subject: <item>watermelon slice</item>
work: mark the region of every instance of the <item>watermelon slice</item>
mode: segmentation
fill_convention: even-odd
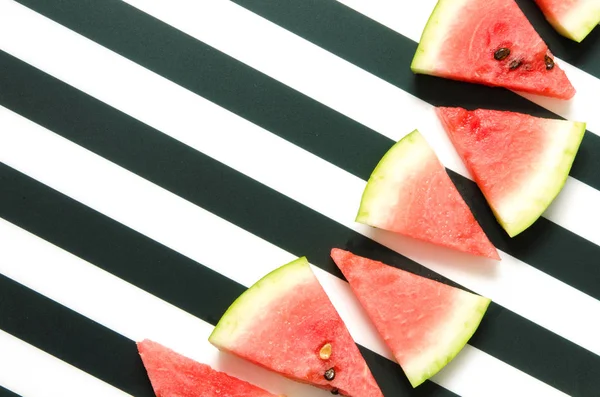
[[[331,252],[331,256],[348,281],[353,292],[405,373],[411,384],[415,388],[437,373],[459,353],[477,329],[489,305],[491,300],[448,285],[401,270],[377,261],[358,256],[350,252],[335,248]]]
[[[208,340],[219,349],[233,354],[293,380],[308,384],[343,395],[358,397],[379,397],[383,396],[365,361],[345,325],[312,271],[305,257],[301,257],[271,272],[245,291],[230,307],[220,320]]]
[[[514,237],[526,229],[538,219],[558,194],[564,185],[586,129],[586,123],[542,118],[513,112],[481,109],[470,111],[462,108],[440,107],[435,110],[457,151],[487,200],[498,221],[510,236]]]
[[[571,99],[575,94],[575,90],[563,70],[554,61],[554,57],[543,40],[534,29],[514,0],[439,0],[424,30],[411,66],[413,72],[473,83],[506,88],[517,91],[562,99]]]
[[[500,260],[498,253],[483,231],[454,185],[434,152],[418,130],[414,130],[395,144],[384,156],[372,173],[363,194],[356,220],[358,222],[471,254]]]
[[[206,364],[202,364],[180,354],[154,341],[146,339],[137,343],[139,353],[145,367],[155,393],[157,397],[237,397],[241,396],[252,397],[275,397],[277,396],[250,383],[215,370]]]
[[[600,1],[596,0],[535,0],[550,24],[562,35],[577,42],[581,42],[600,22]]]

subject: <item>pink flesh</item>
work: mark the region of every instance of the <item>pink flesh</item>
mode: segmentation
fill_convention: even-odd
[[[513,112],[480,109],[473,111],[468,111],[462,108],[439,107],[436,111],[457,151],[486,197],[492,205],[501,201],[523,187],[529,180],[539,159],[544,155],[544,143],[548,137],[546,120],[527,115]]]
[[[514,90],[564,99],[571,99],[576,92],[564,72],[557,64],[550,70],[546,69],[545,56],[553,57],[547,46],[524,15],[514,0],[470,0],[466,5],[455,22],[441,47],[441,51],[438,57],[435,72],[439,76],[489,85],[502,86]],[[503,47],[511,49],[511,54],[503,60],[499,61],[494,58],[495,51]],[[513,70],[508,67],[515,60],[522,60],[521,66]]]
[[[256,319],[251,327],[242,337],[238,338],[230,349],[234,353],[248,360],[293,379],[329,390],[337,388],[342,395],[361,397],[382,397],[382,394],[356,345],[343,322],[316,278],[309,282],[295,286],[290,293],[274,301],[269,307],[262,311],[262,316]],[[319,357],[320,349],[327,343],[332,344],[332,355],[327,361]],[[335,369],[335,377],[333,381],[327,381],[323,375],[330,367]]]
[[[275,395],[247,382],[215,370],[209,366],[192,360],[173,351],[155,342],[147,340],[138,343],[138,350],[149,377],[155,393],[157,397],[237,397],[241,396],[254,397],[275,397]]]
[[[580,0],[534,0],[538,5],[542,11],[548,18],[560,21],[562,17],[570,11],[574,7],[579,4],[584,3],[584,1]]]
[[[395,268],[380,262],[361,257],[340,249],[332,249],[331,256],[348,281],[353,291],[401,366],[408,367],[414,359],[437,342],[436,335],[445,325],[454,312],[456,288]]]
[[[410,177],[404,181],[398,192],[397,204],[391,210],[387,222],[378,226],[383,229],[400,233],[429,242],[472,254],[496,259],[500,259],[495,248],[488,239],[436,156],[433,155],[423,161]]]

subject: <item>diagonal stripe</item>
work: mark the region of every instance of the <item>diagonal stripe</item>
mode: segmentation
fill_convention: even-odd
[[[600,34],[599,30],[589,36],[589,40],[579,43],[574,42],[559,35],[546,21],[535,2],[528,0],[516,0],[516,1],[536,30],[546,42],[553,53],[576,68],[584,71],[592,75],[586,78],[588,82],[595,77],[600,79],[600,65],[597,61],[600,56],[600,50],[597,44]],[[367,3],[359,0],[336,0],[339,2],[365,15],[383,25],[407,37],[416,42],[420,40],[422,31],[436,3],[436,0],[422,0],[414,7],[409,8],[405,2],[397,2],[393,0],[375,0]]]
[[[130,140],[121,140],[118,145],[97,147],[106,157],[133,160],[132,169],[160,184],[167,185],[194,202],[212,211],[219,211],[224,218],[232,218],[243,227],[298,255],[307,255],[331,273],[336,273],[335,267],[328,258],[328,251],[333,246],[350,246],[370,256],[376,254],[383,260],[426,275],[425,269],[386,250],[348,229],[344,228],[274,192],[267,190],[206,158],[148,129],[137,139],[140,124],[128,123],[125,130]],[[14,146],[3,145],[8,160],[10,153],[18,153],[18,159],[12,156],[25,172],[61,191],[185,254],[203,255],[197,244],[193,225],[204,225],[188,202],[181,200],[151,202],[153,198],[167,199],[162,191],[156,192],[138,179],[124,178],[116,167],[109,166],[98,158],[90,157],[90,153],[47,132],[43,132],[27,121],[14,119],[12,125],[3,123],[3,131],[20,130],[18,138],[27,142],[36,141],[43,148],[52,148],[50,154],[44,150],[34,153],[29,150],[23,151]],[[480,342],[484,349],[521,368],[525,368],[550,382],[568,382],[569,377],[581,372],[570,373],[577,366],[572,362],[592,365],[598,358],[495,305],[483,329],[489,328],[495,338],[482,338]],[[95,137],[104,140],[103,128],[87,130],[88,135],[80,136],[86,141]],[[569,357],[562,369],[570,372],[568,377],[565,372],[556,372],[556,361]],[[35,167],[27,157],[27,153],[34,156],[44,167]],[[164,210],[155,215],[154,208],[180,208],[176,212]],[[115,129],[118,125],[113,119],[104,117]],[[157,159],[155,164],[146,164],[146,158]],[[512,329],[519,329],[519,336],[510,334]],[[174,160],[186,166],[170,166]],[[563,289],[562,303],[567,295]],[[185,230],[184,235],[176,231],[181,229]],[[15,136],[9,142],[16,143]],[[155,223],[149,222],[159,216]],[[543,279],[536,278],[539,285]]]
[[[511,287],[513,290],[508,297],[504,297],[501,299],[509,299],[509,302],[514,302],[514,307],[511,303],[507,306],[514,310],[519,310],[523,313],[527,313],[527,317],[541,323],[546,324],[550,320],[540,313],[537,306],[537,302],[534,302],[536,309],[532,309],[530,313],[523,308],[523,302],[527,300],[525,297],[529,296],[529,290],[528,283],[529,277],[533,276],[525,266],[525,269],[521,268],[521,264],[517,262],[511,269],[511,271],[519,272],[518,278],[515,273],[515,279],[506,279],[507,290]],[[138,96],[138,99],[129,101],[129,105],[135,104],[141,106],[133,111],[131,107],[127,109],[128,113],[135,115],[147,121],[148,115],[157,115],[164,114],[168,106],[163,108],[154,106],[153,111],[149,112],[150,107],[156,105],[156,103],[151,103]],[[190,142],[189,135],[180,135],[183,131],[177,129],[169,128],[169,125],[165,123],[164,119],[160,118],[151,123],[158,127],[175,135],[180,139],[200,149],[206,150],[208,144],[212,144],[213,145],[219,142],[212,139],[202,141],[200,146],[197,141]],[[177,104],[180,106],[175,108],[171,107],[168,112],[169,116],[178,119],[178,123],[187,118],[192,114],[196,115],[200,105],[196,99],[195,105],[192,105],[181,106],[181,102]],[[566,332],[571,336],[568,338],[575,338],[575,340],[581,340],[581,335],[574,337],[572,335],[574,331],[571,327],[569,322],[562,321],[562,319],[555,317],[553,312],[551,322],[552,322],[551,329],[555,330],[560,330],[559,334],[564,335],[564,329],[571,328],[571,331]],[[483,293],[495,297],[503,292],[496,286],[489,285],[489,280],[484,279],[483,282],[488,283],[484,288]],[[456,270],[454,269],[449,269],[442,265],[443,266],[436,269],[443,272],[447,275],[451,274],[451,278],[461,277],[461,283],[465,283],[463,272],[455,273],[448,273]],[[142,75],[143,69],[135,71],[118,83],[122,86],[128,82],[135,81],[136,77]],[[212,109],[207,112],[206,118],[213,114],[216,117],[211,124],[218,125],[224,122],[221,118],[222,114],[213,113],[218,110]],[[556,307],[564,307],[565,315],[571,316],[576,315],[565,304],[563,299],[557,302]],[[586,283],[594,279],[590,275],[589,270],[586,269],[585,274],[587,276],[580,278],[579,283]],[[515,295],[514,288],[518,285],[522,285],[524,298],[519,298],[517,293]],[[107,68],[110,65],[116,65],[118,61],[117,59],[111,59],[111,62],[102,61],[103,68]],[[563,262],[556,261],[556,271],[564,271]],[[121,77],[123,77],[123,74],[127,67],[131,63],[124,63],[120,65]],[[235,131],[241,127],[236,124],[228,129],[223,129],[225,134],[228,130]],[[559,300],[558,296],[553,292],[549,293],[549,299]],[[161,84],[159,91],[165,94],[169,88]],[[195,125],[198,123],[197,119],[192,119],[185,125]],[[138,87],[146,89],[151,84],[138,83]],[[124,91],[119,96],[119,105],[124,101]],[[105,99],[107,94],[101,91],[99,97]],[[187,103],[190,97],[186,91],[185,101],[182,103]],[[103,81],[102,87],[107,88],[109,81]],[[578,273],[571,272],[567,275],[573,278],[573,275],[578,276]],[[282,164],[286,163],[285,159],[290,157],[281,156]],[[234,159],[240,156],[246,153],[244,152],[234,155]],[[336,189],[333,189],[333,197],[339,193],[340,188],[336,194]],[[593,289],[597,284],[593,282],[589,284]],[[548,286],[548,291],[554,291],[554,287]],[[555,309],[552,304],[548,304],[548,311],[551,306],[553,311]],[[241,162],[245,165],[237,168],[244,169],[247,163]],[[315,170],[315,175],[323,174],[320,170],[317,173]],[[242,136],[238,138],[239,143],[240,141],[245,138]],[[313,205],[319,206],[323,204],[318,202]],[[499,301],[506,305],[507,301],[501,300]],[[320,186],[319,190],[323,189],[327,186]],[[355,193],[359,191],[363,187],[357,188]],[[341,216],[342,222],[346,222],[343,220],[345,216]],[[247,147],[245,145],[238,146],[241,148]],[[345,197],[351,196],[353,194],[346,194]],[[590,343],[583,345],[587,347],[590,346]],[[87,56],[86,59],[92,59],[91,56]],[[577,253],[582,253],[583,251],[576,250]],[[539,283],[537,279],[531,282]],[[474,282],[472,280],[467,282],[467,284]],[[189,114],[184,110],[189,109]],[[476,291],[482,286],[477,286]],[[594,341],[592,344],[597,343],[594,337]],[[269,141],[273,145],[275,141]],[[199,137],[195,137],[192,139],[199,139]],[[231,150],[229,154],[235,153]],[[564,242],[563,238],[558,240]],[[576,333],[582,332],[579,329]],[[272,168],[269,164],[268,169]],[[80,54],[83,52],[79,51],[77,52]],[[596,247],[591,246],[593,250]],[[311,182],[310,178],[307,183]],[[470,273],[467,277],[471,277]],[[203,101],[202,104],[206,105]],[[319,167],[322,165],[320,162]],[[232,140],[228,140],[229,143]]]
[[[26,4],[79,32],[211,100],[225,96],[225,100],[232,100],[230,93],[240,91],[238,100],[244,102],[246,96],[255,94],[246,92],[233,71],[222,65],[223,59],[209,49],[205,54],[189,49],[195,43],[171,30],[162,26],[156,21],[140,15],[119,1],[100,3],[86,3],[86,11],[82,11],[80,2],[63,1],[59,3],[25,0]],[[314,21],[311,5],[307,2],[291,6],[295,13],[286,15],[290,9],[282,2],[260,2],[261,8],[276,5],[275,17],[286,17],[293,26],[287,27],[308,30],[305,35],[320,45],[412,94],[433,104],[441,103],[471,107],[475,104],[532,112],[548,116],[552,115],[521,97],[506,91],[500,91],[481,86],[471,85],[465,87],[460,83],[421,76],[415,80],[409,69],[405,53],[416,50],[416,43],[374,23],[368,24],[369,30],[357,32],[356,37],[349,37],[354,31],[332,32],[321,38],[319,31],[336,29],[337,23],[319,27],[319,21]],[[600,189],[600,175],[595,171],[600,165],[600,137],[587,132],[571,174],[585,183]],[[359,18],[361,23],[369,20],[331,0],[318,3],[319,7],[327,7],[320,14],[334,19],[347,14],[345,18]],[[207,82],[198,82],[202,75],[189,72],[197,65],[207,65],[207,61],[215,67],[211,69],[205,69],[205,73],[227,74],[227,78],[219,84],[213,78]],[[269,104],[272,115],[291,117],[274,110],[282,103],[269,99],[256,103],[260,109]],[[243,106],[233,97],[233,106],[250,119],[256,111],[256,106]],[[252,91],[272,89],[268,81],[251,86]],[[4,25],[11,26],[13,31],[20,26],[14,18],[8,18]],[[339,22],[343,24],[357,24],[354,20]],[[25,32],[17,37],[30,37]],[[303,26],[312,22],[318,26]],[[15,44],[14,37],[7,45]],[[428,98],[430,94],[441,98]],[[92,16],[96,23],[89,23]],[[414,87],[415,81],[422,86]],[[381,64],[380,59],[387,60]],[[341,9],[330,9],[336,6]],[[274,118],[271,123],[277,124]]]
[[[192,358],[267,388],[293,396],[305,395],[315,389],[283,378],[238,359],[223,356],[207,341],[213,326],[85,261],[5,221],[0,220],[0,237],[10,245],[0,253],[2,273],[28,287],[134,341],[149,338],[164,344]],[[221,305],[215,305],[214,298],[233,300],[243,291],[243,287],[193,262],[190,268],[195,278],[202,277],[200,282],[191,284],[189,279],[176,279],[172,277],[162,277],[162,289],[175,290],[183,283],[191,286],[185,289],[202,289],[199,299],[192,302],[191,296],[187,296],[187,305],[211,313],[210,317],[218,319],[224,309]],[[133,268],[137,273],[147,271],[151,262],[168,274],[169,266],[155,258],[149,260],[150,255],[142,251],[131,251],[135,245],[126,247],[123,253],[109,255],[114,262],[108,266]],[[79,251],[85,256],[92,251],[105,250],[108,243],[112,249],[125,245],[130,239],[120,240],[118,233],[107,238],[101,234],[94,239],[80,242],[85,246]],[[184,258],[147,240],[145,246],[164,255],[166,253],[176,257]],[[222,287],[225,292],[215,294],[216,286]],[[107,263],[107,258],[101,258],[101,263]],[[119,229],[118,225],[113,222],[113,228]],[[172,280],[174,285],[165,284]],[[318,395],[326,396],[327,392]]]
[[[305,396],[314,389],[288,380],[229,357],[226,361],[207,341],[212,328],[209,323],[199,320],[89,264],[27,234],[10,230],[7,223],[0,223],[0,235],[6,241],[10,241],[12,249],[0,254],[12,260],[12,265],[4,265],[2,270],[13,278],[49,296],[63,304],[134,340],[148,337],[172,347],[191,357],[252,381],[265,387],[298,396]],[[59,235],[60,242],[80,255],[98,260],[99,266],[135,282],[146,285],[155,294],[174,300],[215,324],[227,307],[244,289],[240,285],[111,221],[88,210],[87,216],[79,217],[74,223],[86,223],[96,238],[76,241],[65,236],[65,227],[60,234],[54,229],[52,236]],[[454,395],[432,384],[427,385],[414,393],[396,365],[369,351],[362,349],[380,383],[392,394],[401,392],[405,395],[437,395],[449,397]],[[260,267],[276,266],[282,264],[269,261],[273,256],[268,254],[247,258],[246,262],[268,260]],[[23,185],[15,194],[29,196],[30,189]],[[223,266],[239,273],[239,268],[235,269],[229,262]],[[77,214],[84,207],[80,206],[70,213]],[[51,261],[52,267],[48,268],[43,261]],[[127,247],[120,252],[111,247]],[[25,244],[28,248],[26,256],[22,254]],[[110,297],[103,297],[105,291],[111,291]],[[224,305],[215,304],[216,296]],[[60,203],[63,208],[74,206]],[[59,285],[50,285],[48,279]],[[292,255],[284,254],[287,261]],[[77,280],[73,284],[67,280]]]
[[[0,397],[21,397],[18,394],[1,386],[0,387]],[[3,351],[6,351],[6,349],[3,349]],[[28,370],[29,372],[29,367]]]
[[[4,275],[0,275],[0,329],[112,385],[130,394],[137,396],[153,396],[152,389],[148,383],[144,368],[139,359],[135,345],[119,335],[98,325],[92,321],[11,280]]]
[[[341,3],[367,16],[409,39],[414,43],[419,42],[422,31],[437,0],[421,0],[416,7],[410,7],[408,2],[395,2],[388,0],[376,0],[369,2],[362,2],[354,0],[337,0]],[[595,96],[600,88],[600,74],[591,75],[557,58],[567,73],[578,93],[575,98],[567,102],[525,94],[521,95],[543,107],[568,119],[581,119],[588,122],[588,129],[596,134],[600,134],[600,118],[596,111],[594,105],[587,99]],[[590,36],[591,40],[584,44],[569,43],[569,53],[563,45],[551,47],[559,56],[567,55],[569,59],[582,60],[588,59],[584,64],[589,72],[599,71],[599,64],[595,61],[600,53],[598,46],[589,43],[595,39]],[[347,9],[338,5],[335,0],[331,0],[323,2],[309,2],[304,5],[308,7],[319,6],[314,12],[323,12],[323,7],[337,10],[335,15],[325,12],[322,21],[333,15],[336,19],[343,15]],[[535,4],[529,0],[518,0],[519,5],[527,11],[528,16],[539,12],[535,8]],[[363,19],[354,26],[362,28],[360,34],[364,35],[365,23],[379,30],[382,34],[381,26],[375,26],[372,21]],[[253,9],[256,5],[270,7],[270,4],[263,4],[250,0],[241,0],[237,2]],[[402,47],[411,60],[416,48],[416,43],[413,47]],[[458,83],[459,89],[466,89],[468,95],[470,87]],[[408,62],[401,67],[410,73]],[[347,35],[353,35],[349,31],[347,23],[344,30]],[[287,2],[287,6],[294,6],[298,4],[293,0],[293,5]],[[496,90],[488,91],[492,95],[497,95]],[[481,102],[477,101],[472,104],[479,106]],[[334,22],[333,30],[337,28]],[[384,36],[389,37],[388,31]]]
[[[540,9],[534,2],[526,0],[516,0],[520,7],[537,31],[546,42],[553,53],[567,62],[580,69],[600,79],[600,64],[598,60],[600,56],[600,29],[596,28],[582,43],[577,43],[562,36],[548,23]]]
[[[235,2],[289,30],[415,96],[433,105],[496,108],[523,112],[552,118],[551,113],[509,91],[420,75],[415,77],[410,68],[410,63],[417,46],[415,42],[388,29],[353,11],[333,0],[316,1],[286,0],[275,2],[259,2],[248,0],[240,0]],[[600,80],[580,81],[576,88],[582,91],[570,106],[562,102],[550,102],[558,109],[551,109],[564,117],[583,120],[589,123],[588,129],[600,134],[600,120],[595,121],[599,116],[587,98],[594,97],[600,88]],[[571,175],[600,190],[600,176],[594,170],[600,168],[600,136],[587,132],[582,143],[581,151],[571,171]],[[569,115],[559,110],[568,107]],[[583,112],[575,114],[573,108]],[[549,104],[550,100],[543,100],[544,104]],[[407,8],[408,2],[403,2]]]
[[[28,179],[5,167],[3,184],[16,193],[6,196],[4,207],[10,208],[9,215],[12,221],[26,225],[33,232],[79,255],[84,259],[93,259],[98,266],[137,285],[141,280],[151,292],[167,300],[179,299],[179,303],[192,314],[217,319],[225,309],[216,307],[207,297],[212,289],[229,291],[233,288],[217,273],[202,271],[203,267],[195,264],[199,274],[184,272],[191,260],[162,248],[150,240]],[[186,214],[195,230],[170,212],[166,217],[180,226],[176,230],[166,226],[170,221],[162,222],[157,226],[166,235],[173,236],[173,241],[183,241],[182,236],[194,234],[196,250],[189,253],[210,261],[211,266],[236,277],[254,281],[267,271],[289,259],[292,255],[263,242],[216,217],[198,209],[196,215]],[[449,365],[446,371],[435,378],[453,385],[461,395],[489,395],[488,384],[499,384],[492,394],[509,395],[525,390],[535,395],[555,395],[556,391],[477,350],[466,347],[460,356]],[[350,308],[355,304],[346,284],[316,267],[317,275],[359,343],[368,340],[360,332],[365,323],[356,320],[364,316]],[[387,361],[365,354],[378,380],[393,390],[411,390],[407,383]],[[156,194],[144,190],[146,202],[154,207],[161,204],[161,208],[181,208],[181,205],[175,206],[155,201]],[[218,242],[228,238],[238,249],[223,252]],[[179,291],[168,284],[170,279],[191,280],[178,286]],[[416,391],[425,395],[436,390],[431,386]],[[242,261],[251,271],[241,272],[238,264]],[[23,276],[32,277],[36,272],[24,271]],[[93,279],[101,285],[102,278],[95,275]],[[364,242],[362,249],[374,249]],[[162,311],[160,317],[173,318]],[[238,295],[234,294],[226,301],[230,302]],[[72,215],[66,219],[62,216],[66,212]],[[199,249],[196,240],[204,243]],[[79,274],[77,280],[86,279]],[[69,262],[63,258],[58,263]],[[52,252],[42,252],[48,256]]]
[[[0,382],[12,391],[0,387],[0,396],[7,397],[21,396],[26,397],[46,397],[50,396],[73,397],[87,396],[92,397],[125,397],[130,395],[103,382],[69,364],[64,362],[49,354],[5,332],[0,329],[0,378]]]
[[[213,45],[231,55],[347,115],[358,115],[359,121],[375,129],[381,128],[390,139],[396,139],[416,126],[426,125],[423,131],[447,165],[464,175],[468,175],[429,106],[413,98],[392,86],[367,74],[230,2],[212,4],[175,1],[168,4],[159,2],[150,3],[128,0],[144,10],[201,40],[206,39]],[[554,234],[546,232],[552,225],[542,220],[516,239],[508,239],[485,205],[481,206],[483,199],[475,186],[455,177],[467,199],[475,196],[478,200],[470,200],[471,207],[479,207],[479,220],[485,216],[488,233],[494,233],[493,240],[499,248],[596,297],[600,296],[599,276],[591,276],[587,263],[596,256],[599,249],[596,245],[585,244],[576,236],[556,230]],[[335,134],[334,130],[340,131],[335,142],[331,142],[329,152],[324,147],[328,142],[317,136],[313,145],[301,142],[306,149],[332,160],[343,168],[365,179],[380,156],[393,142],[378,137],[369,139],[363,129],[351,124],[343,124],[326,112],[310,108],[310,113],[324,125],[311,124],[312,129]],[[600,245],[600,237],[593,221],[583,223],[580,219],[600,219],[600,209],[595,203],[600,202],[600,192],[570,177],[562,193],[546,213],[547,218]],[[357,147],[372,151],[372,156],[365,160],[349,155]],[[366,80],[357,91],[365,95],[355,101],[349,101],[355,86]],[[240,24],[249,27],[243,35],[227,34]],[[292,128],[281,134],[292,142],[299,132]],[[269,126],[267,117],[254,116],[253,121]],[[294,113],[303,107],[302,101],[295,101]],[[219,98],[218,102],[231,109],[232,104]],[[279,114],[291,114],[279,105]],[[347,159],[337,159],[338,153],[346,153]],[[270,55],[276,52],[280,55],[275,62]],[[573,262],[576,266],[564,267],[565,261]],[[73,82],[74,71],[66,80]],[[397,113],[395,109],[403,108],[407,112]],[[252,76],[247,79],[253,83],[257,79]],[[377,103],[377,97],[386,99]],[[583,247],[573,251],[574,246]],[[433,122],[417,121],[425,119]],[[244,71],[235,74],[242,75]]]

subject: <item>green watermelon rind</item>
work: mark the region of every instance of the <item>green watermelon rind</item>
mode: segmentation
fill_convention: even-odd
[[[455,20],[454,16],[468,0],[439,0],[436,5],[429,18],[422,33],[419,43],[411,64],[411,70],[416,74],[435,74],[436,57],[440,50],[434,47],[439,47],[444,41],[448,29]]]
[[[399,166],[399,159],[402,159],[403,164],[411,163],[412,158],[419,156],[419,151],[425,155],[429,156],[434,155],[428,145],[423,145],[424,138],[416,128],[393,145],[380,160],[372,172],[365,188],[363,192],[358,212],[354,221],[376,227],[380,225],[375,219],[379,217],[377,213],[385,206],[382,202],[386,204],[390,202],[396,198],[396,192],[393,190],[393,196],[389,197],[384,193],[385,186],[389,185],[388,176],[397,175],[403,167]],[[415,169],[419,167],[419,161],[413,161]],[[385,214],[380,216],[385,219]]]
[[[413,367],[407,366],[402,368],[414,389],[438,373],[462,351],[477,330],[491,302],[491,299],[465,291],[461,290],[460,295],[466,302],[458,306],[452,317],[457,323],[455,326],[444,324],[444,330],[453,336],[451,342],[441,345],[439,349],[434,349],[434,357],[430,359],[425,358],[426,365]]]
[[[591,2],[582,2],[581,6],[577,9],[574,9],[561,20],[547,16],[546,17],[547,20],[559,34],[576,42],[581,43],[593,30],[600,22],[600,5],[594,4]]]
[[[301,257],[277,268],[264,276],[240,295],[230,306],[223,315],[209,337],[209,342],[221,350],[227,351],[230,346],[237,340],[237,336],[243,332],[245,326],[255,322],[262,308],[283,295],[293,290],[294,286],[301,284],[314,276],[306,257]]]
[[[537,191],[535,197],[525,198],[524,202],[531,203],[529,207],[522,210],[517,215],[511,214],[511,219],[518,219],[518,221],[510,223],[506,221],[507,215],[506,210],[503,217],[498,209],[491,206],[492,211],[500,224],[505,230],[510,237],[515,237],[527,229],[541,217],[546,210],[559,194],[563,188],[567,180],[574,161],[586,130],[586,123],[582,122],[572,122],[561,120],[556,123],[566,124],[570,126],[569,136],[562,151],[562,156],[559,163],[551,174],[551,182],[541,190]]]

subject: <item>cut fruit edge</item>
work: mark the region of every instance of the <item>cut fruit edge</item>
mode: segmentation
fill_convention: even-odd
[[[246,331],[242,324],[251,324],[250,320],[263,310],[266,305],[278,296],[285,294],[296,286],[313,278],[312,270],[306,273],[306,267],[310,267],[306,257],[301,257],[275,269],[267,274],[245,291],[234,301],[223,315],[209,337],[209,342],[218,347],[225,350],[225,348],[231,340],[235,340]]]
[[[409,273],[412,277],[425,279],[435,283],[442,284],[453,290],[457,300],[455,305],[455,309],[451,317],[451,322],[442,324],[437,334],[438,343],[428,348],[422,355],[409,365],[401,366],[411,385],[415,388],[439,372],[457,356],[477,330],[491,302],[490,298],[485,297],[414,274],[404,270],[395,268],[382,262],[367,258],[361,257],[343,249],[333,248],[330,255],[349,282],[351,289],[366,312],[368,317],[373,320],[364,303],[364,298],[357,293],[357,289],[353,282],[356,278],[349,275],[349,269],[344,263],[349,256],[351,261],[355,259],[363,260],[374,266],[380,266],[393,269],[400,274]],[[381,336],[386,331],[378,325],[372,322]],[[396,362],[401,361],[396,356]]]
[[[348,388],[361,387],[364,396],[384,397],[356,343],[331,300],[311,268],[307,258],[303,256],[296,259],[275,269],[263,277],[240,295],[230,306],[218,323],[209,337],[209,342],[220,350],[237,355],[263,368],[277,373],[294,381],[311,385],[315,387],[333,392],[337,390],[341,395],[358,392]],[[328,315],[326,321],[334,323],[335,337],[329,341],[345,346],[346,355],[338,363],[349,364],[351,370],[355,371],[353,376],[348,378],[347,371],[330,379],[326,377],[320,382],[308,377],[303,377],[296,374],[291,374],[285,369],[271,368],[272,364],[257,360],[247,355],[235,346],[240,337],[245,336],[254,325],[261,312],[265,312],[271,303],[285,299],[296,289],[311,286],[319,291],[317,297],[320,305],[327,305]],[[319,381],[323,378],[323,372],[320,372]],[[319,366],[325,365],[321,358]]]
[[[540,218],[560,193],[566,182],[586,130],[586,123],[582,122],[543,118],[537,117],[541,122],[545,122],[553,130],[548,132],[550,138],[554,138],[551,145],[546,149],[542,170],[530,178],[520,191],[509,200],[503,200],[502,203],[494,202],[483,189],[481,191],[497,221],[511,238],[516,236],[525,231]],[[437,107],[435,111],[443,127],[452,143],[456,147],[449,125],[445,122],[443,111],[452,107]],[[462,161],[471,174],[476,175],[468,161],[461,156]],[[477,178],[473,178],[477,184]]]
[[[452,1],[438,1],[427,22],[423,31],[415,54],[411,63],[411,69],[414,73],[425,74],[430,74],[434,68],[434,66],[437,62],[437,57],[443,44],[443,40],[450,26],[455,23],[460,11],[469,0],[456,0]]]
[[[254,396],[269,397],[286,397],[282,394],[276,395],[250,382],[216,369],[209,365],[195,360],[155,341],[147,338],[136,342],[137,349],[155,394],[162,396],[166,389],[181,388],[188,390],[191,383],[203,382],[198,387],[209,385],[222,388],[223,382],[237,390],[242,389]],[[176,366],[184,366],[189,370],[198,371],[195,375],[178,371]],[[185,381],[177,382],[181,377],[185,377]]]
[[[500,224],[511,238],[521,234],[536,222],[544,213],[561,192],[566,182],[586,130],[586,124],[581,122],[564,122],[565,128],[569,130],[568,135],[563,145],[557,145],[556,149],[562,151],[562,155],[558,154],[553,156],[552,150],[548,152],[550,159],[547,164],[555,171],[542,173],[536,178],[534,177],[531,182],[521,194],[513,199],[512,203],[504,204],[502,208],[491,206],[492,211]],[[517,213],[508,219],[502,216],[507,212]],[[522,205],[527,202],[530,205]],[[509,207],[508,211],[503,208]],[[558,158],[559,161],[552,162]]]
[[[440,341],[437,346],[433,346],[418,360],[407,368],[403,368],[412,386],[416,387],[432,377],[439,372],[459,354],[477,330],[488,308],[491,303],[491,299],[460,290],[459,297],[460,301],[450,324],[445,324],[440,336]],[[460,332],[449,332],[456,329],[460,329]]]
[[[550,15],[544,15],[547,20],[559,34],[576,42],[581,43],[600,23],[600,2],[587,1],[583,1],[574,7],[559,20]]]
[[[549,92],[543,92],[539,89],[534,90],[523,87],[513,86],[509,84],[499,84],[488,81],[477,81],[473,79],[466,79],[444,74],[436,73],[436,67],[439,63],[439,55],[449,31],[460,17],[462,10],[466,4],[474,0],[438,0],[424,27],[411,63],[410,68],[413,73],[433,76],[446,79],[496,88],[504,88],[519,94],[530,94],[563,100],[570,100],[576,95],[576,91],[565,73],[564,77],[568,86],[565,91]],[[515,3],[522,17],[530,24],[526,16]],[[556,69],[560,69],[560,63],[555,59]],[[565,71],[561,69],[562,74]]]
[[[358,211],[355,217],[355,222],[386,230],[381,226],[385,221],[385,217],[389,216],[388,212],[384,213],[377,208],[382,206],[381,201],[388,197],[392,197],[397,194],[397,188],[395,184],[404,174],[408,175],[411,173],[398,166],[399,160],[406,164],[422,164],[423,158],[431,157],[446,172],[444,167],[430,145],[419,131],[415,129],[395,143],[382,157],[372,172],[362,194]],[[409,237],[440,246],[456,251],[500,261],[502,261],[496,249],[474,217],[470,209],[448,176],[449,187],[454,190],[458,198],[473,222],[485,247],[478,247],[478,253],[463,250],[455,246],[435,243],[431,241],[412,236]],[[380,184],[381,175],[386,175],[392,168],[395,182]]]

